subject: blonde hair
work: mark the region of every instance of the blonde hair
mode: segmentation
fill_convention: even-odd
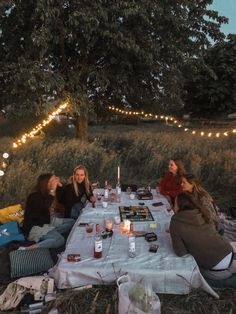
[[[81,165],[79,165],[75,167],[73,171],[73,175],[72,180],[73,185],[76,196],[80,196],[79,195],[78,183],[76,182],[75,175],[77,170],[83,170],[85,175],[84,182],[86,193],[89,194],[90,192],[90,184],[88,176],[88,172],[85,166]]]

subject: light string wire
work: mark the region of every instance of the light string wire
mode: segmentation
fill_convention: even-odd
[[[224,136],[226,137],[231,134],[236,134],[236,127],[231,130],[226,130],[219,132],[213,131],[209,131],[197,130],[192,128],[186,127],[176,118],[173,116],[167,115],[163,115],[151,113],[146,113],[143,111],[137,111],[125,109],[121,109],[118,107],[111,105],[113,106],[108,106],[108,110],[113,111],[114,113],[126,116],[136,116],[164,121],[166,122],[166,124],[170,123],[175,126],[179,128],[183,128],[184,132],[188,132],[190,134],[195,135],[199,135],[202,137],[206,137],[210,138],[215,136],[215,137],[219,138],[220,136]]]

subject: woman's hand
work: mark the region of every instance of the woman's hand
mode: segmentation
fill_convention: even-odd
[[[61,181],[60,183],[60,178],[54,175],[53,175],[48,182],[48,188],[51,193],[55,192],[58,186],[62,186]]]
[[[96,197],[93,195],[91,195],[89,199],[91,203],[96,203]]]

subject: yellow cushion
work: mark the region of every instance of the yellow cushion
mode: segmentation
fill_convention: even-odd
[[[9,206],[5,208],[0,209],[0,224],[2,224],[13,221],[17,221],[20,225],[22,225],[24,217],[24,210],[23,210],[21,205],[20,204],[16,204],[16,205]]]

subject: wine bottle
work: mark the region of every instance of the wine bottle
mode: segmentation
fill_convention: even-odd
[[[96,236],[94,246],[94,258],[101,258],[102,256],[102,238],[100,236]]]

